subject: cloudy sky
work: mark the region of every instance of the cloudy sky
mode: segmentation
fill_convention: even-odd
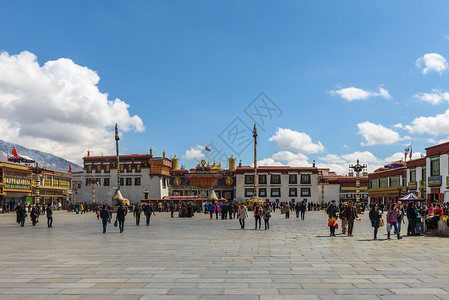
[[[192,167],[201,159],[222,161],[231,154],[247,166],[252,163],[251,135],[254,122],[259,127],[258,158],[261,165],[311,166],[313,159],[321,167],[329,167],[343,175],[357,158],[372,169],[403,157],[404,148],[413,143],[413,157],[419,157],[426,147],[449,140],[449,3],[445,1],[313,1],[9,1],[2,4],[0,20],[0,139],[58,155],[80,164],[88,149],[95,155],[112,154],[114,150],[113,127],[116,122],[120,125],[122,154],[147,153],[150,146],[158,156],[164,151],[181,159],[180,164]]]

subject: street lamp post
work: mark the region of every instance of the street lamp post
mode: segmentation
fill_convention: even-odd
[[[359,204],[360,202],[360,172],[361,172],[368,167],[367,166],[366,164],[361,165],[359,162],[359,159],[357,159],[357,164],[353,165],[354,164],[349,165],[349,168],[354,170],[356,173],[356,203]]]

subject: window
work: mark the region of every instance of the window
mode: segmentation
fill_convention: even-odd
[[[245,184],[254,184],[254,175],[245,175]]]
[[[88,173],[92,173],[92,165],[87,165],[86,168],[87,166],[86,172]]]
[[[281,176],[278,174],[272,174],[271,177],[271,184],[281,184]]]
[[[132,164],[127,164],[126,167],[126,172],[132,172]]]
[[[297,188],[289,188],[289,197],[297,197]]]
[[[103,186],[110,186],[110,178],[104,178],[103,182]]]
[[[431,158],[431,176],[439,176],[440,174],[440,170],[439,157],[433,157],[435,158]]]
[[[95,168],[95,173],[101,173],[101,165],[96,165]]]
[[[424,168],[426,167],[422,168],[422,179],[423,181],[427,181],[426,174],[426,168]]]
[[[122,163],[120,166],[120,173],[123,173],[124,171],[124,166]]]
[[[272,188],[271,191],[271,197],[279,197],[281,196],[280,189],[281,188]]]
[[[379,186],[379,180],[377,179],[372,179],[374,180],[370,180],[370,188],[378,188]]]
[[[310,197],[311,195],[311,189],[309,188],[301,188],[301,197]]]
[[[289,177],[289,184],[297,184],[297,174],[290,174]]]
[[[104,165],[104,172],[106,173],[110,173],[110,165],[108,164],[106,165]]]
[[[267,195],[267,193],[266,188],[259,188],[259,196],[262,197],[266,197]]]
[[[396,186],[400,186],[400,178],[398,177],[394,177],[396,178],[390,178],[390,187]]]
[[[388,187],[388,178],[383,178],[379,180],[379,187],[383,188],[384,187]]]
[[[91,183],[91,179],[90,178],[86,178],[86,186],[87,186]]]
[[[245,188],[245,197],[249,197],[253,196],[253,189],[251,188]]]
[[[126,186],[131,186],[132,184],[132,178],[126,178]]]
[[[163,188],[166,188],[167,184],[167,181],[165,177],[163,177],[162,182]]]
[[[141,178],[140,177],[136,177],[134,183],[135,186],[140,186],[141,184]]]
[[[267,184],[267,176],[265,175],[259,175],[259,183],[262,184]]]
[[[311,184],[311,178],[310,174],[301,174],[301,184]]]
[[[412,169],[414,170],[410,170],[410,182],[416,182],[416,169]]]
[[[120,186],[124,186],[124,178],[120,178]]]
[[[141,171],[141,165],[140,164],[136,164],[135,167],[135,172],[140,173]]]

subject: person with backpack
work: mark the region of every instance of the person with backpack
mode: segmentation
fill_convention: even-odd
[[[103,233],[106,233],[107,225],[109,221],[110,216],[109,213],[108,208],[107,210],[106,205],[103,205],[102,209],[100,211],[100,219],[102,220],[103,228]]]
[[[146,217],[146,226],[150,226],[150,218],[152,214],[155,215],[154,208],[153,210],[153,205],[150,203],[149,203],[145,206],[144,213]]]
[[[124,231],[124,227],[125,217],[127,214],[127,209],[122,206],[124,205],[120,204],[119,208],[117,209],[116,218],[119,224],[120,233],[122,233]]]
[[[285,218],[288,219],[289,219],[290,207],[289,202],[287,201],[284,207],[285,214]]]
[[[257,225],[259,222],[259,230],[261,226],[261,220],[263,216],[263,210],[262,206],[258,203],[257,203],[254,208],[255,227],[255,230],[257,230]]]
[[[381,220],[382,214],[380,210],[378,209],[378,205],[376,204],[375,203],[372,207],[372,208],[369,213],[369,217],[372,224],[372,226],[374,229],[374,240],[378,239],[377,238],[377,235],[378,229],[381,225]]]
[[[304,220],[305,219],[305,215],[306,209],[307,209],[305,200],[303,200],[300,205],[299,209],[300,209],[301,220]]]
[[[402,238],[401,236],[400,238],[400,232],[398,228],[398,218],[399,212],[398,205],[393,203],[392,203],[388,211],[387,216],[388,225],[387,226],[387,238],[390,239],[390,232],[392,227],[394,227],[397,235],[397,238],[398,240]]]

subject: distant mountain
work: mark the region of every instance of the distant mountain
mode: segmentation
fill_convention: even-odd
[[[11,152],[13,147],[14,146],[17,151],[19,156],[22,156],[26,158],[30,158],[38,162],[39,166],[51,170],[68,172],[68,167],[70,163],[73,171],[80,171],[84,168],[72,162],[70,162],[62,158],[49,153],[42,152],[37,150],[27,148],[20,145],[15,144],[7,142],[0,140],[0,161],[8,161],[7,157],[11,156]]]

